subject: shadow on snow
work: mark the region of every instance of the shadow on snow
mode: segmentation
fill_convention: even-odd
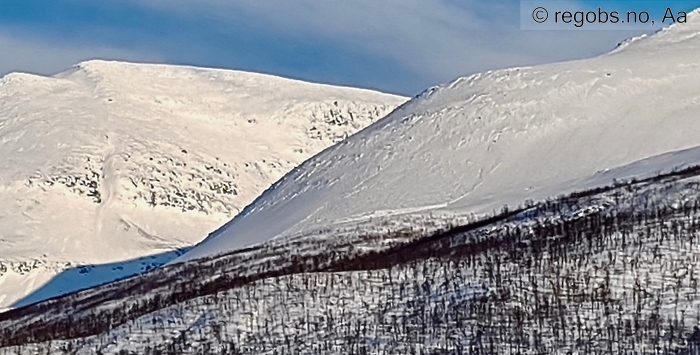
[[[129,260],[97,265],[80,265],[65,270],[54,277],[48,282],[38,289],[14,303],[10,308],[18,308],[59,296],[79,291],[148,272],[157,268],[176,258],[191,249],[191,246],[170,251]]]

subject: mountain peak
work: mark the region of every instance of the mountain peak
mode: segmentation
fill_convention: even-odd
[[[624,52],[626,50],[630,50],[634,51],[639,45],[639,49],[648,52],[661,52],[671,50],[697,50],[700,46],[700,37],[697,36],[700,34],[700,8],[687,13],[685,18],[685,22],[676,22],[665,27],[650,35],[646,34],[630,38],[620,43],[612,53]],[[672,14],[676,20],[679,14],[677,12]]]
[[[51,77],[16,73],[5,75],[0,84],[0,178],[0,283],[0,307],[8,306],[60,272],[66,271],[66,261],[76,264],[98,264],[116,262],[185,247],[197,242],[240,210],[283,174],[307,158],[380,118],[405,101],[402,97],[358,89],[350,89],[304,82],[266,75],[228,70],[94,60],[78,64],[70,70]],[[109,269],[83,279],[101,283],[129,275],[125,269]],[[54,287],[40,294],[46,297],[88,286],[79,278]],[[23,265],[34,265],[25,274]]]

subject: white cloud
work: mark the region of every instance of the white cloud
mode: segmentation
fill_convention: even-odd
[[[108,59],[134,61],[159,61],[160,59],[157,55],[150,53],[134,52],[107,46],[86,44],[50,42],[28,37],[18,37],[0,33],[0,53],[2,53],[2,60],[0,60],[0,76],[12,72],[18,71],[44,75],[51,75],[69,68],[76,63],[91,59]]]
[[[371,73],[386,70],[382,68],[360,68],[371,76],[353,83],[407,94],[419,91],[427,86],[448,81],[460,76],[490,69],[534,64],[587,57],[603,53],[613,48],[615,44],[637,32],[571,31],[521,31],[519,24],[519,6],[517,1],[451,0],[219,0],[130,0],[147,11],[156,11],[177,21],[191,16],[192,21],[183,22],[183,33],[170,35],[166,32],[137,39],[139,50],[128,50],[111,45],[107,35],[98,31],[111,34],[129,33],[127,37],[148,30],[148,26],[137,28],[110,26],[92,28],[97,32],[92,42],[68,41],[54,36],[52,40],[30,35],[16,36],[32,32],[7,32],[0,28],[0,75],[17,70],[45,74],[55,73],[83,60],[97,58],[137,61],[179,61],[189,64],[214,63],[236,67],[244,53],[230,59],[206,57],[223,53],[215,51],[207,53],[207,46],[227,46],[226,39],[244,35],[235,32],[235,22],[245,18],[246,26],[254,23],[247,35],[256,30],[266,31],[265,38],[278,34],[281,41],[290,39],[327,45],[330,52],[342,48],[345,53],[360,53],[360,57],[375,57],[396,65],[392,73],[405,73],[405,77],[387,83],[385,78],[372,81]],[[192,37],[179,38],[190,25],[206,22]],[[340,67],[334,82],[343,84],[342,78],[359,71]],[[244,65],[249,69],[275,73],[275,68]],[[309,73],[296,73],[283,69],[283,75],[303,78]],[[275,55],[273,44],[260,55]],[[212,39],[196,37],[206,36],[207,31],[213,32]],[[201,45],[200,52],[191,48]],[[152,41],[160,41],[151,47]],[[324,62],[325,67],[334,66]]]
[[[397,64],[427,82],[438,83],[466,74],[490,69],[590,57],[613,49],[615,44],[641,31],[520,31],[518,2],[426,0],[354,0],[350,1],[330,0],[326,1],[310,0],[238,0],[234,1],[204,0],[195,3],[185,0],[138,0],[143,4],[182,13],[206,13],[225,22],[228,17],[232,18],[244,13],[269,31],[276,31],[282,35],[329,41],[392,60]]]

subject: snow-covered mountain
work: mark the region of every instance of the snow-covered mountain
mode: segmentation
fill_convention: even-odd
[[[172,259],[229,219],[295,165],[389,113],[406,99],[367,90],[329,86],[237,71],[99,61],[89,61],[50,78],[13,72],[0,80],[0,308],[25,304],[147,270]]]
[[[697,270],[700,265],[700,139],[700,12],[688,15],[688,23],[670,27],[654,35],[626,42],[609,54],[587,60],[496,71],[464,78],[429,90],[362,131],[307,160],[270,187],[236,217],[182,257],[149,273],[0,313],[0,354],[339,354],[700,354],[700,291]]]
[[[478,354],[491,355],[512,354],[651,354],[696,355],[700,352],[700,290],[696,273],[700,251],[700,166],[650,178],[584,191],[509,211],[472,223],[452,218],[453,227],[433,233],[428,222],[437,222],[439,218],[404,218],[401,233],[373,233],[371,228],[379,229],[401,222],[395,218],[374,220],[373,224],[346,229],[335,226],[284,241],[278,239],[222,256],[166,266],[138,277],[0,314],[0,354],[308,354]]]
[[[590,59],[531,67],[499,70],[465,77],[427,91],[368,128],[308,160],[276,183],[242,212],[177,261],[184,261],[222,253],[275,238],[292,235],[317,226],[411,212],[453,212],[483,214],[498,210],[504,205],[517,205],[528,199],[538,200],[603,184],[641,170],[650,173],[671,169],[678,163],[700,162],[700,150],[684,151],[682,161],[672,153],[700,146],[700,14],[696,11],[688,14],[687,23],[674,25],[648,37],[628,41],[610,53]],[[650,159],[627,168],[632,163]]]

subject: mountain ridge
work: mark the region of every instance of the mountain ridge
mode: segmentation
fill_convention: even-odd
[[[176,261],[186,261],[300,232],[315,225],[333,224],[337,221],[418,210],[487,213],[504,205],[516,205],[527,199],[539,200],[573,190],[601,177],[598,172],[621,167],[655,156],[700,146],[700,142],[694,134],[700,124],[696,116],[700,95],[697,58],[700,53],[700,12],[689,12],[687,23],[670,26],[653,35],[631,41],[607,54],[588,59],[520,68],[510,68],[471,75],[428,90],[354,136],[324,151],[293,170],[257,199],[247,209],[214,233],[198,246]]]
[[[157,266],[174,257],[171,251],[187,247],[199,241],[218,225],[234,215],[271,183],[308,156],[352,134],[402,103],[405,98],[361,89],[336,87],[248,72],[154,64],[141,64],[95,60],[81,63],[69,70],[49,77],[21,73],[9,74],[0,79],[0,156],[7,157],[0,161],[0,261],[6,271],[0,273],[0,307],[7,306],[50,281],[58,269],[83,265],[89,267],[158,254]],[[37,267],[22,274],[12,271],[25,264]],[[56,290],[63,292],[74,290],[69,281]],[[101,278],[85,283],[84,287],[107,281]],[[132,273],[114,271],[115,277],[125,277]],[[143,268],[151,267],[152,262],[146,258]]]

